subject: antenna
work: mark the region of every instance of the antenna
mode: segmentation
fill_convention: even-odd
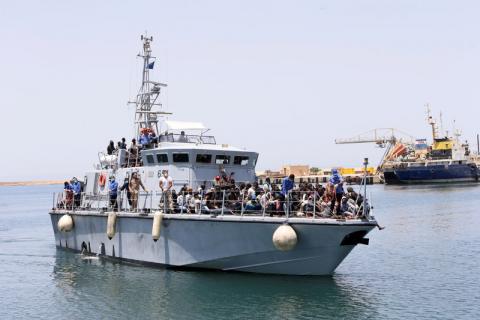
[[[135,134],[138,138],[142,129],[149,129],[158,134],[158,116],[163,115],[172,114],[166,112],[153,110],[154,107],[162,107],[162,103],[158,102],[162,87],[166,87],[167,85],[159,82],[151,81],[150,78],[150,72],[154,67],[156,59],[152,54],[151,43],[154,40],[152,36],[148,37],[146,31],[145,34],[140,36],[143,46],[143,53],[138,54],[137,56],[143,59],[142,82],[141,86],[135,100],[127,103],[136,105],[135,116],[135,122],[134,122],[136,130]]]
[[[433,140],[434,142],[436,138],[437,140],[438,133],[437,135],[437,130],[436,123],[432,116],[431,117],[431,112],[429,104],[428,103],[424,106],[426,106],[427,114],[427,120],[432,129],[432,134]]]
[[[439,132],[441,136],[442,135],[444,134],[443,121],[442,111],[440,111],[439,118],[440,124],[440,128]]]

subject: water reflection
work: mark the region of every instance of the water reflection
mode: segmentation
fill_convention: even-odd
[[[338,317],[343,318],[367,318],[374,314],[372,297],[342,279],[334,277],[291,277],[219,272],[213,271],[178,271],[138,266],[102,259],[83,259],[80,255],[58,249],[52,273],[56,286],[62,290],[61,298],[74,303],[92,317],[99,317],[96,313],[108,306],[108,318],[116,316],[131,318],[138,317],[159,317],[181,319],[240,318],[310,318],[314,319]],[[103,307],[92,308],[102,300]]]

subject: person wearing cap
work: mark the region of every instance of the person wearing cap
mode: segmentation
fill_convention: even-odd
[[[112,174],[109,179],[108,189],[109,191],[109,198],[110,208],[111,206],[113,211],[118,211],[117,198],[118,188],[118,184],[115,180],[115,178]]]
[[[73,177],[71,183],[71,187],[73,192],[74,198],[74,207],[80,207],[81,197],[81,185],[77,178],[75,177]]]
[[[341,204],[341,200],[344,194],[344,191],[343,186],[344,182],[342,177],[336,168],[332,170],[332,175],[329,180],[330,185],[334,187],[334,197],[330,205],[330,208],[333,213],[335,213],[335,207],[339,208]]]
[[[162,172],[162,176],[159,180],[159,186],[162,192],[162,198],[160,198],[167,202],[164,204],[169,210],[173,212],[174,208],[173,207],[172,190],[173,186],[173,179],[169,176],[168,171],[169,170],[163,170]]]

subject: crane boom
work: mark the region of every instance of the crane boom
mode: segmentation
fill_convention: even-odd
[[[380,173],[383,169],[386,157],[397,143],[411,144],[415,144],[415,138],[409,134],[394,128],[376,128],[363,133],[357,135],[353,137],[344,139],[335,139],[335,144],[348,144],[371,143],[376,143],[380,147],[386,149],[376,170]]]
[[[415,140],[415,138],[407,133],[406,133],[394,128],[376,128],[363,133],[357,135],[353,137],[344,139],[335,139],[335,144],[347,144],[370,143],[375,143],[383,147],[388,144],[394,144],[398,141],[402,141],[406,143],[413,143]]]

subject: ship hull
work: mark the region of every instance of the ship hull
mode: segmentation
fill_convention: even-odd
[[[65,212],[52,211],[50,214],[57,247],[78,251],[84,250],[92,254],[101,254],[109,257],[142,263],[182,268],[202,268],[229,271],[236,271],[273,274],[298,275],[330,275],[351,251],[376,224],[374,220],[337,221],[332,219],[291,218],[288,222],[297,234],[298,244],[290,251],[280,251],[273,245],[272,236],[276,229],[285,222],[285,218],[224,216],[213,217],[202,215],[165,215],[161,227],[160,238],[155,242],[152,237],[153,215],[141,216],[137,214],[121,213],[117,215],[115,235],[110,240],[107,236],[107,215],[99,212],[87,212],[71,213],[75,226],[71,232],[60,232],[57,228],[58,221]],[[360,235],[352,238],[351,234]]]
[[[389,168],[384,171],[384,179],[386,184],[415,184],[438,183],[467,182],[477,182],[479,178],[479,173],[477,167],[467,164],[462,165],[439,165],[417,166],[398,168]]]

